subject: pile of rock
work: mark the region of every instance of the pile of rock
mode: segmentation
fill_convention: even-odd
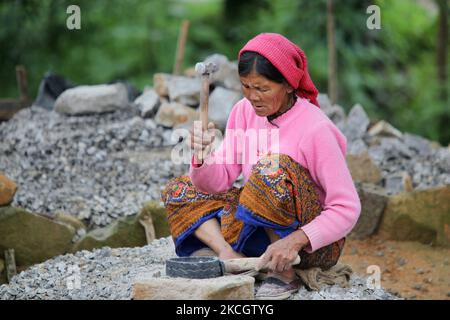
[[[323,111],[327,114],[346,136],[347,140],[347,150],[352,168],[352,173],[354,180],[376,184],[382,186],[388,194],[396,194],[401,192],[431,188],[450,184],[450,148],[441,146],[437,143],[416,135],[408,133],[402,133],[387,122],[383,120],[373,124],[361,105],[356,104],[346,116],[343,108],[337,105],[332,106],[326,95],[319,95],[319,102]]]
[[[0,234],[9,234],[9,238],[1,238],[0,249],[16,248],[18,243],[23,243],[23,250],[16,250],[18,265],[27,265],[40,262],[59,254],[100,247],[143,246],[146,242],[146,228],[138,214],[148,201],[155,200],[160,207],[160,192],[169,179],[187,173],[188,165],[174,163],[171,159],[172,147],[179,142],[172,139],[173,129],[190,127],[192,122],[198,118],[200,80],[190,70],[185,77],[166,74],[154,74],[154,88],[148,88],[139,96],[123,83],[105,85],[69,87],[55,99],[37,99],[46,103],[45,108],[34,105],[17,113],[11,120],[0,124],[0,177]],[[419,240],[426,243],[450,244],[450,149],[415,135],[401,132],[383,120],[372,124],[361,105],[354,106],[347,115],[341,106],[330,104],[326,95],[319,95],[319,101],[322,109],[347,137],[348,164],[362,202],[361,216],[351,236],[364,238],[378,231],[385,231],[398,240]],[[242,97],[236,63],[220,55],[214,55],[205,60],[214,62],[221,67],[212,79],[209,115],[219,128],[224,129],[231,108]],[[157,238],[168,234],[167,223],[164,219],[156,229]],[[15,229],[12,225],[21,226],[26,229]],[[58,240],[49,237],[58,236]]]
[[[372,124],[363,107],[357,104],[346,114],[341,106],[331,105],[326,95],[319,95],[319,102],[322,109],[347,137],[347,162],[361,199],[362,209],[360,220],[350,235],[356,238],[364,238],[378,231],[387,233],[389,237],[399,240],[418,240],[427,244],[450,245],[450,147],[443,147],[436,143],[419,136],[408,133],[403,133],[384,120]]]
[[[134,215],[141,209],[144,202],[150,200],[160,200],[160,187],[172,177],[186,172],[187,166],[176,165],[170,161],[171,130],[157,125],[153,119],[143,119],[136,114],[136,109],[131,107],[125,110],[112,113],[70,117],[33,106],[16,114],[11,120],[0,124],[0,170],[19,186],[12,205],[22,207],[34,212],[54,216],[60,211],[74,216],[85,222],[89,229],[100,226],[105,226],[121,216]]]
[[[14,277],[9,285],[0,286],[0,299],[131,299],[133,295],[133,285],[138,277],[144,276],[156,278],[165,277],[165,260],[175,256],[173,241],[169,238],[162,238],[154,241],[150,245],[138,248],[128,248],[112,249],[107,247],[91,251],[80,251],[76,253],[56,257],[41,264],[36,265]],[[303,288],[291,298],[301,300],[310,299],[399,299],[382,289],[367,288],[367,279],[354,274],[351,279],[349,288],[342,288],[338,286],[331,286],[318,291],[309,291]],[[229,287],[228,283],[224,280],[224,286]],[[160,292],[160,297],[164,297],[164,292]],[[260,284],[255,284],[256,290]]]
[[[201,80],[191,68],[186,73],[191,76],[176,76],[169,74],[158,73],[153,76],[154,87],[146,89],[143,94],[134,101],[141,113],[141,116],[145,118],[154,116],[156,123],[168,127],[178,128],[181,127],[189,127],[193,121],[199,119],[198,109]],[[219,129],[224,129],[230,112],[235,103],[239,101],[242,97],[241,86],[238,75],[236,62],[230,62],[224,55],[215,54],[205,59],[205,63],[212,62],[219,66],[219,70],[211,75],[211,84],[208,113],[210,120],[214,122]]]
[[[172,177],[187,172],[187,165],[177,165],[170,161],[171,146],[179,141],[172,141],[172,128],[190,127],[193,121],[198,119],[200,81],[199,77],[175,76],[167,74],[154,74],[154,88],[148,88],[134,100],[130,101],[130,91],[124,83],[118,83],[107,85],[79,86],[63,91],[54,102],[54,109],[50,111],[52,101],[45,99],[47,105],[42,108],[35,105],[18,113],[8,122],[0,123],[0,169],[20,186],[12,205],[23,207],[31,211],[54,216],[59,211],[72,215],[84,221],[90,228],[107,225],[119,217],[137,214],[145,201],[159,199],[160,188]],[[220,66],[220,71],[214,74],[209,105],[210,117],[220,128],[224,128],[229,112],[234,104],[242,97],[236,63],[229,62],[225,56],[215,55],[206,58],[207,62],[212,61]]]

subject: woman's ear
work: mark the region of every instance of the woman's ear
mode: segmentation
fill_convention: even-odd
[[[289,95],[290,94],[294,91],[294,89],[290,84],[286,84],[286,91]]]

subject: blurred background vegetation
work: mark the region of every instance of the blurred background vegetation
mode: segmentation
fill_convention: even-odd
[[[289,38],[303,48],[309,59],[310,73],[320,92],[326,93],[328,73],[326,25],[327,21],[326,0],[93,0],[0,0],[0,98],[18,96],[15,75],[15,66],[22,63],[27,69],[31,96],[35,97],[40,80],[48,70],[65,77],[78,84],[96,84],[125,79],[141,90],[152,83],[152,75],[156,72],[172,72],[179,29],[183,19],[190,19],[184,66],[188,67],[213,53],[223,53],[231,60],[236,60],[239,49],[252,37],[261,32],[278,32]],[[385,119],[401,130],[419,134],[447,146],[450,141],[450,107],[448,95],[449,82],[449,64],[438,63],[439,40],[444,35],[448,44],[448,33],[439,33],[440,12],[449,17],[448,0],[335,0],[335,16],[338,90],[338,103],[348,111],[355,103],[360,103],[373,119]],[[81,30],[68,30],[66,26],[67,6],[77,4],[81,9]],[[376,3],[381,9],[381,30],[369,30],[366,25],[367,7]],[[444,50],[447,62],[450,53]]]

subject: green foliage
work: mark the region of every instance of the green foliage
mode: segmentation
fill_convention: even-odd
[[[321,92],[326,92],[328,73],[326,27],[326,0],[167,0],[77,0],[11,0],[0,2],[0,97],[17,97],[14,66],[23,63],[28,70],[31,93],[35,93],[40,80],[47,70],[52,70],[80,84],[104,83],[119,79],[126,79],[141,89],[152,82],[153,72],[172,72],[179,28],[183,19],[189,19],[191,23],[185,55],[185,67],[191,66],[211,53],[219,52],[236,61],[238,50],[252,37],[261,32],[279,32],[301,46],[308,56],[311,76]],[[450,113],[449,102],[440,100],[438,93],[440,85],[450,87],[450,79],[447,84],[438,83],[436,65],[436,46],[438,35],[438,15],[413,0],[353,0],[335,1],[335,16],[339,90],[338,102],[348,110],[356,103],[361,103],[372,118],[386,119],[403,131],[413,132],[448,145],[450,141]],[[81,7],[82,30],[71,31],[66,28],[66,7],[75,3]],[[376,3],[381,9],[381,30],[370,30],[365,26],[368,15],[365,8]],[[450,69],[450,57],[446,68]]]

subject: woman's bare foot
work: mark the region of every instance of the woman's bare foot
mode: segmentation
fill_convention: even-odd
[[[268,272],[267,276],[270,277],[274,277],[279,279],[286,283],[289,283],[298,278],[297,277],[297,276],[294,269],[292,267],[280,273],[278,272]]]
[[[219,259],[224,260],[239,258],[243,258],[245,257],[244,255],[240,253],[235,251],[230,247],[229,249],[223,250],[222,251],[218,253]]]

